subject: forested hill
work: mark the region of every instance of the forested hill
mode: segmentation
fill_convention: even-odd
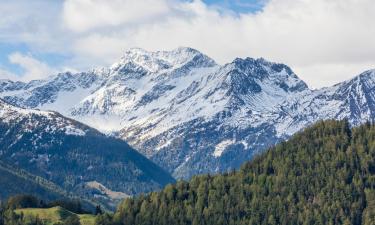
[[[52,200],[64,198],[69,198],[68,193],[53,183],[42,178],[31,174],[25,171],[8,165],[4,163],[0,160],[0,202],[5,200],[10,196],[21,194],[33,194],[41,198],[49,201]]]
[[[151,161],[132,148],[125,142],[119,139],[107,136],[88,126],[63,116],[57,112],[27,109],[14,106],[0,99],[0,160],[11,167],[16,167],[36,176],[41,177],[59,186],[66,191],[80,197],[100,202],[108,208],[115,208],[117,201],[127,196],[159,189],[175,181],[173,177]],[[15,189],[2,177],[0,186],[10,190]],[[1,199],[7,198],[15,193],[7,190],[0,194]],[[31,193],[43,198],[47,198],[38,192],[30,192],[26,188],[24,193]]]
[[[350,129],[347,121],[325,121],[308,128],[292,137],[289,141],[279,144],[262,155],[243,165],[239,171],[226,174],[213,176],[207,175],[194,177],[188,182],[181,181],[174,185],[168,185],[163,191],[125,200],[119,207],[113,218],[115,223],[128,224],[264,224],[375,224],[375,126],[370,124]],[[109,225],[108,218],[101,218],[105,223]]]

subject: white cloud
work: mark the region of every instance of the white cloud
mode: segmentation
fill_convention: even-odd
[[[80,56],[89,57],[98,62],[110,63],[121,55],[125,49],[137,46],[152,50],[171,49],[180,46],[188,46],[196,48],[206,53],[221,63],[227,63],[237,57],[262,57],[287,64],[301,72],[300,76],[315,87],[326,85],[354,76],[353,71],[367,70],[367,66],[375,67],[373,60],[375,56],[375,43],[372,39],[375,35],[375,27],[372,23],[375,19],[375,5],[372,0],[271,0],[262,11],[255,14],[245,14],[237,15],[210,7],[200,1],[184,2],[177,3],[173,1],[161,0],[155,1],[156,7],[156,12],[149,12],[148,7],[144,6],[145,1],[124,1],[122,8],[117,0],[102,1],[98,0],[84,0],[90,6],[85,10],[66,10],[81,1],[75,0],[70,0],[65,3],[64,18],[68,18],[67,25],[71,24],[69,18],[77,18],[75,14],[84,19],[82,23],[77,22],[77,27],[72,27],[75,31],[84,30],[81,36],[75,39],[74,49]],[[131,13],[126,7],[132,2]],[[151,15],[164,14],[160,19]],[[97,29],[102,26],[106,26],[106,30]],[[100,11],[96,10],[98,7],[105,8]],[[142,16],[154,19],[145,20]],[[103,16],[107,18],[97,21]]]
[[[366,70],[375,68],[375,63],[334,63],[328,64],[320,63],[317,64],[299,67],[294,67],[293,69],[295,73],[303,75],[301,76],[306,83],[310,85],[310,87],[315,88],[331,86],[340,82],[351,79],[355,76],[360,74]]]
[[[130,0],[66,0],[64,5],[63,14],[63,18],[68,28],[72,29],[74,31],[85,31],[96,28],[105,28],[108,26],[117,26],[119,25],[145,22],[151,19],[160,19],[160,17],[170,12],[171,5],[166,0],[136,0],[138,1]]]
[[[57,72],[53,69],[52,69],[46,64],[34,58],[30,55],[26,55],[16,52],[9,55],[9,59],[10,63],[15,64],[21,67],[24,71],[22,75],[14,77],[14,78],[26,81],[41,79],[49,76]],[[11,74],[8,73],[8,78]]]
[[[0,24],[0,43],[12,45],[13,44],[27,44],[30,49],[38,51],[52,52],[53,51],[63,51],[66,47],[66,43],[68,43],[67,37],[71,38],[72,37],[69,33],[63,32],[62,27],[60,24],[60,16],[62,9],[62,1],[58,0],[57,1],[35,0],[31,1],[27,0],[14,0],[10,1],[0,1],[0,13],[1,17]]]
[[[21,21],[13,22],[11,15],[4,24],[0,23],[0,40],[9,35],[8,41],[14,39],[25,42],[41,51],[53,51],[57,53],[68,53],[73,57],[60,68],[73,67],[78,69],[111,64],[121,56],[126,49],[133,47],[140,47],[151,50],[172,49],[181,46],[188,46],[200,50],[221,63],[227,63],[238,57],[260,57],[287,64],[313,87],[326,86],[350,78],[362,71],[375,67],[375,43],[372,39],[375,35],[375,12],[374,0],[259,0],[266,3],[263,10],[254,14],[239,14],[208,6],[200,0],[82,0],[49,1],[35,0],[45,7],[46,15],[35,15],[34,23],[30,23],[34,10],[22,10],[12,13],[8,10],[8,15],[14,14]],[[34,8],[34,4],[27,4],[25,0],[16,0]],[[60,2],[60,4],[53,4],[49,2]]]

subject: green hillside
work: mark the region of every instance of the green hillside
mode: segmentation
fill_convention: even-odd
[[[30,217],[34,217],[34,218],[38,217],[44,224],[48,225],[52,225],[61,222],[59,223],[64,223],[65,220],[70,217],[78,216],[79,220],[82,225],[94,225],[95,223],[95,217],[94,215],[86,214],[81,214],[83,215],[73,213],[61,207],[58,206],[56,207],[46,209],[42,208],[33,208],[19,209],[15,210],[16,214],[20,215],[22,214],[24,218]]]
[[[375,224],[375,126],[367,124],[357,128],[350,129],[347,121],[326,121],[321,122],[297,134],[288,141],[281,143],[248,163],[244,164],[240,170],[226,174],[212,176],[208,175],[196,176],[188,182],[181,181],[174,185],[169,185],[160,192],[156,192],[125,200],[119,207],[112,222],[123,224],[216,224],[231,224],[236,225],[247,224]],[[110,224],[110,218],[108,217],[103,224]]]
[[[58,225],[56,224],[65,225],[91,225],[95,224],[95,216],[84,208],[80,201],[76,200],[65,199],[52,201],[43,200],[31,195],[15,195],[0,203],[0,225]],[[103,212],[100,206],[96,206],[95,213],[100,214]]]

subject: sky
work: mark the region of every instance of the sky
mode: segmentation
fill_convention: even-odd
[[[149,0],[0,0],[0,75],[0,79],[7,79],[27,81],[35,79],[42,79],[59,72],[70,71],[82,71],[115,63],[128,48],[137,47],[152,51],[161,50],[171,50],[181,46],[194,48],[206,54],[221,64],[229,63],[238,57],[264,58],[271,61],[287,64],[302,79],[313,89],[331,85],[351,78],[366,70],[375,68],[375,1],[369,0]]]

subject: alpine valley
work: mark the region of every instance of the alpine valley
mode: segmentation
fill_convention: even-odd
[[[71,197],[85,199],[103,204],[109,208],[115,207],[118,202],[127,196],[160,188],[175,181],[170,175],[145,157],[133,149],[122,140],[107,136],[90,127],[56,113],[16,107],[0,99],[0,164],[1,178],[0,187],[3,187],[0,200],[16,194],[34,194],[46,199],[53,199]]]
[[[223,172],[237,168],[243,163],[274,144],[286,139],[303,128],[323,119],[347,119],[353,126],[375,119],[375,70],[369,70],[349,80],[330,87],[312,90],[286,65],[253,58],[237,59],[225,65],[219,65],[209,57],[192,48],[180,48],[170,51],[150,52],[137,48],[127,51],[119,61],[108,68],[96,69],[80,73],[61,73],[44,80],[35,80],[27,83],[4,80],[0,80],[0,98],[15,106],[2,102],[2,110],[12,108],[11,113],[18,122],[10,126],[8,121],[13,120],[7,114],[3,116],[0,129],[8,135],[0,140],[2,145],[1,158],[25,168],[39,176],[46,177],[63,186],[74,190],[82,180],[92,180],[91,186],[104,186],[114,190],[132,194],[153,189],[174,180],[161,170],[117,138],[121,138],[176,178],[188,178],[195,174]],[[111,173],[103,164],[118,168],[119,173]],[[134,190],[132,185],[124,185],[120,182],[146,185]],[[48,165],[59,160],[61,165],[53,169]],[[71,175],[83,170],[82,179]],[[26,130],[22,137],[14,131],[20,129]],[[34,124],[30,123],[30,117],[39,117]],[[75,169],[70,171],[63,169],[68,164]],[[44,112],[31,109],[50,110],[58,112]],[[78,144],[82,140],[87,144],[86,148]],[[65,142],[69,147],[69,151],[61,147]],[[116,182],[111,176],[122,176]],[[26,150],[26,146],[32,146],[33,151]],[[76,121],[76,120],[95,128],[91,128]],[[96,130],[104,131],[106,137]],[[46,151],[53,144],[54,148]]]

